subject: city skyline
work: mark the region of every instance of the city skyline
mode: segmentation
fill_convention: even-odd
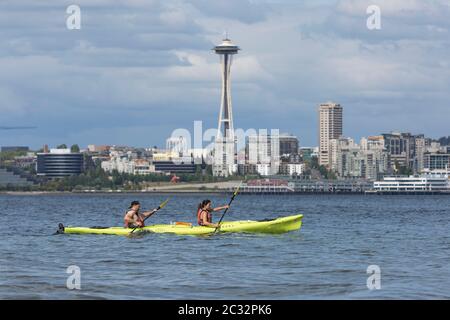
[[[370,1],[380,6],[383,19],[382,29],[373,31],[366,28],[368,1],[306,1],[301,4],[284,1],[276,2],[227,1],[219,4],[202,1],[187,1],[185,5],[170,1],[146,3],[137,1],[132,4],[107,2],[78,1],[82,17],[81,30],[67,30],[65,23],[67,5],[54,5],[52,1],[42,1],[38,4],[28,1],[1,3],[3,47],[0,51],[0,109],[2,126],[34,126],[38,128],[26,130],[2,131],[0,145],[27,145],[38,149],[44,144],[120,144],[144,146],[162,145],[175,128],[191,129],[195,120],[203,120],[206,127],[215,128],[217,121],[217,103],[220,99],[220,76],[217,72],[218,61],[209,49],[220,40],[225,29],[235,41],[247,49],[235,61],[233,93],[235,128],[276,128],[300,137],[301,146],[317,146],[317,105],[330,100],[344,105],[346,117],[344,135],[357,138],[390,131],[421,133],[436,138],[448,135],[446,120],[450,115],[448,107],[450,76],[447,54],[450,26],[447,18],[450,9],[444,1]],[[128,24],[117,23],[131,16]]]

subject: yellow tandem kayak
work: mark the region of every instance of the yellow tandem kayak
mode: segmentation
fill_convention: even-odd
[[[300,229],[303,215],[297,215],[257,221],[248,220],[242,221],[234,221],[222,222],[219,232],[264,233],[275,234],[284,233]],[[152,225],[136,229],[134,233],[142,232],[163,233],[171,233],[181,235],[204,235],[213,233],[215,229],[213,228],[201,226],[194,226],[185,223],[179,224],[166,224]],[[96,234],[119,235],[129,235],[133,229],[120,227],[95,227],[91,228],[87,227],[65,227],[60,225],[59,233],[74,234]]]

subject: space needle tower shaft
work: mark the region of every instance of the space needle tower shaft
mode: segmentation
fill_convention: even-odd
[[[232,43],[226,36],[222,43],[212,49],[220,56],[222,81],[222,89],[220,109],[218,125],[218,129],[216,137],[216,148],[215,175],[226,176],[233,172],[235,164],[235,148],[236,150],[233,120],[233,114],[231,98],[231,81],[230,79],[231,67],[233,55],[237,54],[240,48]]]

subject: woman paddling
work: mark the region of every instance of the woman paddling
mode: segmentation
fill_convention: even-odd
[[[137,201],[132,201],[130,206],[124,217],[124,222],[125,228],[140,228],[145,226],[144,221],[147,218],[154,214],[157,210],[158,209],[153,209],[152,211],[142,212],[144,213],[139,213],[140,207],[140,203]]]
[[[197,214],[197,221],[200,226],[205,226],[214,228],[218,228],[218,224],[216,224],[212,223],[212,214],[210,213],[226,209],[230,206],[226,205],[221,207],[213,208],[211,206],[211,200],[204,200],[199,204]]]

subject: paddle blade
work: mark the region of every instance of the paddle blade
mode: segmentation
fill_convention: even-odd
[[[243,182],[241,180],[241,182],[236,189],[233,195],[234,196],[236,196],[237,195],[240,188]]]
[[[161,209],[162,208],[169,202],[170,198],[166,199],[165,201],[160,204],[158,208]]]

